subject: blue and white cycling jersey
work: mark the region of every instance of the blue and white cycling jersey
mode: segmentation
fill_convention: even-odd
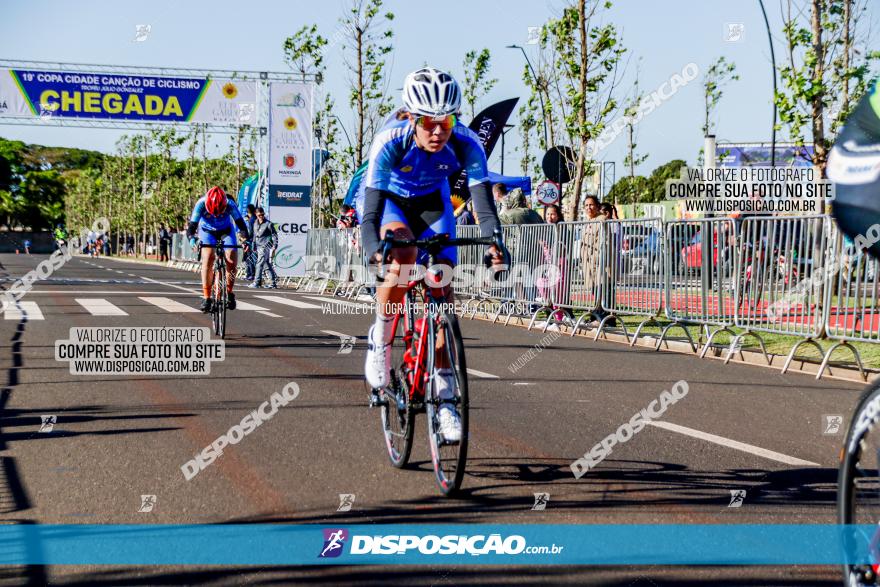
[[[387,191],[402,197],[417,197],[437,191],[448,184],[448,177],[462,169],[467,171],[470,185],[489,180],[486,156],[478,135],[459,122],[453,127],[452,136],[442,151],[431,154],[415,146],[414,131],[408,119],[398,120],[397,115],[392,115],[376,135],[369,154],[368,165],[364,181],[365,187]]]
[[[457,121],[445,146],[439,152],[431,153],[419,148],[415,141],[415,131],[409,119],[399,116],[402,111],[398,111],[387,119],[374,138],[369,154],[366,172],[355,200],[355,208],[362,225],[362,242],[367,255],[379,249],[379,228],[394,222],[403,223],[411,228],[416,239],[442,233],[455,234],[455,218],[450,200],[449,177],[461,170],[467,171],[474,206],[483,236],[489,236],[498,225],[497,214],[490,192],[486,155],[478,135]],[[453,264],[456,260],[456,248],[448,247],[440,255]]]
[[[199,229],[213,232],[231,230],[234,226],[235,221],[243,221],[243,217],[238,209],[236,202],[227,197],[227,204],[223,213],[216,216],[209,214],[206,207],[206,197],[204,196],[197,201],[192,212],[190,220],[193,223],[197,223]]]

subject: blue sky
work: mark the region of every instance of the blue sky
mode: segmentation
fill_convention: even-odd
[[[304,24],[316,23],[325,36],[331,37],[348,0],[299,1],[219,0],[210,2],[154,0],[150,2],[3,0],[0,22],[0,58],[120,65],[284,71],[282,46],[284,39]],[[728,87],[718,109],[716,133],[720,141],[769,141],[771,113],[771,69],[766,31],[757,0],[618,0],[605,17],[621,30],[629,64],[622,88],[627,89],[640,57],[641,88],[648,93],[691,61],[704,70],[721,55],[735,62],[741,79]],[[426,62],[459,74],[464,54],[470,49],[488,47],[492,53],[492,75],[501,80],[482,105],[507,97],[528,97],[520,78],[523,62],[521,52],[503,48],[512,43],[526,45],[527,27],[539,25],[563,7],[561,0],[448,0],[438,3],[415,0],[386,0],[386,8],[396,14],[391,89],[399,88],[406,73]],[[643,174],[672,158],[681,158],[693,163],[702,144],[702,92],[698,78],[638,124],[639,151],[650,156],[638,171]],[[120,132],[110,130],[42,128],[2,125],[0,136],[37,143],[111,151]],[[327,87],[340,104],[346,99],[346,71],[338,47],[327,55]],[[520,143],[515,129],[508,134],[505,172],[518,174],[519,158],[513,149]],[[619,178],[626,145],[622,136],[604,152],[604,158],[617,162]],[[726,23],[745,24],[743,41],[732,43],[724,40]],[[133,43],[135,25],[150,24],[153,30],[146,42]],[[779,3],[765,1],[774,32],[780,27]],[[491,160],[493,170],[499,170],[500,143]],[[782,38],[775,32],[778,59],[782,58]],[[351,121],[348,113],[341,109],[342,120]]]

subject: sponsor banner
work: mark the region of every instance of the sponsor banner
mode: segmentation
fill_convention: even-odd
[[[271,209],[277,206],[288,207],[310,207],[311,203],[310,196],[311,186],[269,185],[269,205]]]
[[[726,167],[770,167],[772,159],[771,143],[722,143],[716,145],[716,160],[719,166]],[[775,161],[776,167],[812,167],[811,159],[814,150],[813,146],[798,146],[793,144],[777,143]]]
[[[1,524],[0,543],[20,546],[0,550],[0,565],[350,565],[354,564],[461,565],[717,565],[867,564],[874,562],[871,545],[878,531],[876,525],[845,526],[796,524],[626,525],[552,525],[546,524],[494,525],[481,524],[363,525],[329,526],[285,524],[173,525],[55,525]]]
[[[471,122],[468,127],[477,134],[486,154],[488,160],[503,130],[505,125],[519,98],[511,98],[489,106],[478,114]],[[452,175],[449,179],[452,194],[457,195],[464,201],[468,200],[470,196],[467,181],[467,173],[463,170]]]
[[[240,213],[244,216],[247,214],[247,206],[254,203],[255,207],[259,195],[259,191],[261,183],[260,175],[256,174],[249,177],[243,184],[239,190],[237,200]]]
[[[279,244],[273,260],[277,276],[300,276],[305,274],[305,263],[303,258],[306,253],[307,234],[310,228],[311,216],[311,208],[304,207],[274,206],[270,218],[278,233]]]
[[[271,83],[270,88],[270,128],[269,185],[312,185],[312,112],[313,88],[310,84],[300,83]]]
[[[39,118],[83,118],[103,120],[131,120],[153,122],[194,122],[235,126],[256,125],[256,81],[241,80],[137,75],[121,73],[7,69],[0,69],[0,117]]]

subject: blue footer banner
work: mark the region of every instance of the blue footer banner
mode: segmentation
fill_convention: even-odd
[[[358,525],[321,526],[312,525],[36,525],[0,524],[0,565],[250,565],[381,564],[518,565],[813,565],[862,564],[877,561],[878,526],[796,525]]]

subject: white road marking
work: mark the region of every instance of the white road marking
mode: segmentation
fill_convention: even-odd
[[[283,316],[267,311],[258,311],[257,313],[271,317],[276,318],[283,318]]]
[[[527,386],[532,385],[535,383],[529,382],[514,382],[513,385],[520,386]]]
[[[173,284],[159,281],[148,278],[142,276],[138,276],[139,279],[143,279],[144,281],[178,289],[184,291],[197,294],[201,297],[201,292],[194,289],[187,288]]]
[[[309,299],[324,302],[334,303],[339,305],[358,308],[365,308],[370,307],[370,304],[360,304],[348,301],[333,299],[335,298],[327,298],[308,296],[303,296]]]
[[[161,293],[156,291],[133,291],[111,290],[33,290],[28,292],[28,296],[39,294],[81,294],[104,295],[112,294],[113,295],[140,295]],[[165,292],[160,292],[165,295],[184,296],[191,296],[191,293]]]
[[[667,430],[744,452],[793,466],[821,466],[820,464],[800,459],[770,450],[690,428],[662,421],[651,421],[649,425]]]
[[[303,309],[320,309],[320,306],[279,296],[265,295],[256,295],[254,297],[281,304]]]
[[[128,313],[105,299],[99,298],[75,298],[75,301],[86,309],[91,315],[98,316],[128,316]]]
[[[168,312],[179,313],[196,313],[201,311],[198,309],[185,305],[166,297],[139,297],[139,299],[156,306]]]
[[[6,320],[20,320],[25,317],[29,320],[43,320],[45,319],[43,314],[36,302],[30,301],[19,301],[15,304],[10,306],[5,310],[4,315]]]
[[[248,311],[266,311],[269,309],[264,307],[253,304],[239,300],[236,300],[236,305],[237,309]]]
[[[321,332],[334,336],[347,339],[352,338],[357,338],[357,337],[334,331],[330,330],[321,330]]]
[[[489,379],[500,379],[500,377],[495,375],[470,368],[467,368],[468,373],[477,377]]]

